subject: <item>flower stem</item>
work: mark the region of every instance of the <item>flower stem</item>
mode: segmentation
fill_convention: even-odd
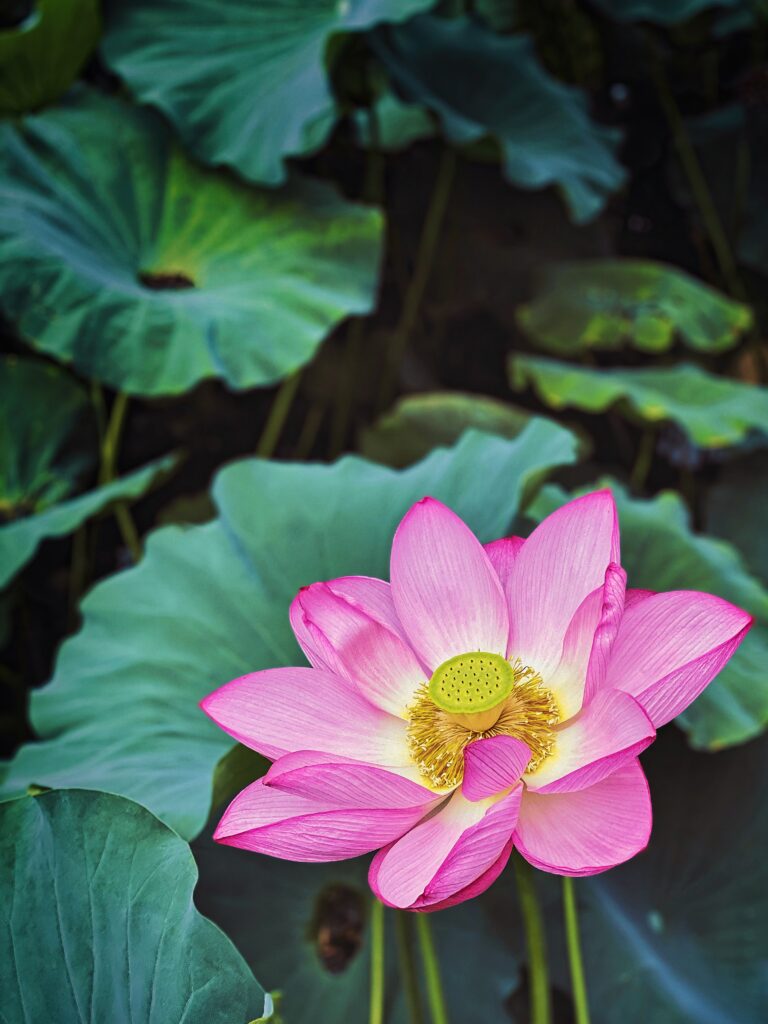
[[[563,896],[565,924],[576,1024],[590,1024],[588,1001],[581,948],[575,893],[572,878],[563,875]]]
[[[638,446],[636,457],[630,476],[630,482],[635,492],[641,492],[644,487],[653,462],[656,437],[656,432],[652,426],[648,426],[643,433]]]
[[[278,390],[272,403],[267,420],[256,447],[256,453],[259,457],[266,458],[272,457],[278,445],[282,431],[297,392],[301,376],[301,370],[297,370],[283,381]]]
[[[441,980],[439,966],[433,939],[428,915],[424,913],[416,913],[416,925],[426,986],[428,1003],[433,1024],[448,1024],[448,1017]]]
[[[395,923],[399,958],[400,972],[411,1024],[424,1024],[418,980],[413,960],[413,952],[412,913],[404,911],[396,911]]]
[[[383,1024],[384,1014],[384,905],[374,897],[371,904],[370,928],[371,932],[371,959],[369,1024]]]
[[[514,857],[514,866],[521,911],[525,928],[528,957],[530,996],[530,1024],[551,1024],[551,1004],[547,962],[546,945],[543,920],[534,883],[533,872],[530,866],[520,855]]]
[[[680,162],[699,210],[727,289],[737,299],[744,301],[746,296],[733,253],[695,149],[688,134],[685,123],[670,88],[662,61],[649,38],[650,71],[662,108],[672,135],[672,139]]]
[[[116,392],[109,418],[104,431],[101,443],[101,457],[98,482],[100,486],[106,485],[115,479],[119,449],[129,401],[128,396],[122,392]],[[114,514],[117,525],[125,545],[130,552],[134,562],[138,563],[142,556],[142,547],[139,535],[127,506],[122,500],[115,505]],[[98,385],[94,390],[94,397],[98,416],[100,404],[103,408],[103,393]]]
[[[393,336],[386,366],[382,379],[381,397],[383,406],[388,405],[396,380],[396,376],[403,359],[409,338],[415,326],[418,314],[430,276],[455,173],[457,160],[455,150],[447,144],[443,151],[420,239],[414,271],[404,298],[402,312]]]

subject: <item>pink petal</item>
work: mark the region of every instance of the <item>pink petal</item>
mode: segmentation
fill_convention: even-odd
[[[625,597],[625,610],[655,594],[655,592],[653,591],[635,588],[630,588],[626,590]]]
[[[335,595],[344,599],[369,617],[389,628],[403,639],[405,638],[394,608],[389,582],[372,577],[350,576],[333,579],[325,584]],[[303,587],[293,601],[289,613],[290,622],[296,638],[313,667],[334,671],[331,665],[326,662],[326,647],[319,648],[305,624],[303,611],[300,600],[302,593],[309,588]]]
[[[628,692],[636,697],[657,727],[669,721],[685,709],[724,666],[744,638],[753,621],[749,614],[726,601],[709,594],[690,591],[677,591],[656,594],[634,603],[624,614],[610,658],[605,685]]]
[[[445,899],[435,902],[429,902],[423,898],[409,909],[416,911],[429,912],[445,909],[466,901],[484,893],[497,879],[505,867],[508,861],[514,846],[513,838],[510,838],[496,861],[474,881]]]
[[[379,899],[390,906],[417,909],[448,899],[480,879],[497,861],[509,840],[516,823],[523,788],[519,787],[498,801],[469,802],[457,790],[438,811],[421,822],[403,837],[377,855],[371,865],[368,882]]]
[[[525,539],[517,536],[512,536],[494,541],[484,545],[484,549],[505,591],[516,559]]]
[[[612,562],[607,568],[603,585],[590,593],[582,602],[571,620],[565,636],[560,662],[546,684],[555,695],[563,722],[578,713],[584,703],[589,701],[604,678],[609,654],[616,637],[623,612],[626,574],[620,566]]]
[[[477,801],[496,794],[518,782],[530,760],[531,752],[528,746],[520,740],[510,736],[501,735],[475,741],[464,749],[464,775],[461,793],[470,801]]]
[[[336,807],[402,808],[432,804],[444,797],[436,797],[433,791],[410,779],[376,766],[320,752],[301,751],[288,754],[278,759],[270,768],[263,780],[266,786],[317,800]]]
[[[265,779],[259,779],[237,795],[226,810],[213,836],[217,842],[293,861],[319,862],[345,859],[367,853],[395,840],[412,828],[429,809],[430,804],[392,808],[364,805],[360,807],[336,804],[337,791],[332,792],[323,800],[268,786]]]
[[[509,622],[505,598],[501,585],[482,546],[462,520],[434,498],[425,498],[412,507],[399,525],[393,541],[391,561],[392,593],[398,616],[417,654],[430,672],[450,657],[470,651],[483,651],[506,654]]]
[[[508,594],[513,637],[512,652],[547,678],[557,667],[567,629],[579,606],[596,589],[603,586],[607,568],[611,562],[620,563],[618,523],[613,497],[609,491],[600,491],[571,501],[545,518],[527,539],[517,555],[509,584]]]
[[[577,876],[595,874],[624,862],[643,850],[649,841],[652,822],[650,795],[646,779],[638,761],[632,761],[590,788],[567,793],[551,794],[524,793],[515,835],[515,845],[523,857],[536,867],[556,874]]]
[[[554,751],[535,772],[526,775],[524,782],[530,791],[545,793],[569,792],[591,787],[637,756],[640,752],[648,747],[655,737],[655,730],[650,720],[636,700],[627,694],[614,690],[604,690],[591,701],[579,715],[557,730]]]
[[[311,748],[385,766],[410,765],[411,761],[407,748],[405,722],[375,707],[348,681],[321,670],[291,667],[265,670],[241,677],[216,690],[201,702],[202,709],[223,729],[240,742],[273,760],[291,751]]]
[[[404,718],[415,691],[425,680],[425,673],[409,646],[397,633],[345,598],[336,594],[328,584],[318,583],[302,590],[295,600],[291,610],[292,618],[298,620],[301,615],[302,635],[308,637],[330,670],[356,684],[367,698],[378,707]]]

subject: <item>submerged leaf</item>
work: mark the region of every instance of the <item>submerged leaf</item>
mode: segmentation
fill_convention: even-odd
[[[32,344],[64,361],[72,361],[79,371],[132,394],[180,393],[207,376],[219,376],[237,389],[275,382],[309,360],[329,330],[349,314],[367,312],[374,303],[382,223],[379,211],[344,202],[328,184],[297,180],[279,193],[248,188],[225,175],[199,169],[178,150],[162,121],[156,114],[80,88],[60,107],[15,125],[0,125],[0,288],[2,308]]]
[[[196,703],[217,686],[248,671],[304,662],[288,623],[288,605],[302,585],[351,573],[386,577],[393,529],[411,504],[428,493],[451,505],[485,541],[502,534],[511,522],[527,484],[551,467],[574,461],[574,437],[553,423],[534,420],[515,441],[470,433],[453,449],[439,451],[401,473],[350,456],[330,466],[244,460],[221,471],[213,489],[219,517],[207,525],[189,528],[167,527],[150,536],[142,563],[97,586],[83,602],[84,629],[62,646],[52,683],[32,695],[30,719],[41,740],[19,750],[5,783],[10,789],[33,782],[49,786],[77,785],[117,792],[142,802],[185,836],[197,835],[207,820],[215,765],[234,743],[201,712]]]
[[[245,178],[272,186],[286,179],[284,158],[310,153],[324,143],[337,117],[336,106],[325,70],[326,47],[333,34],[360,31],[384,21],[399,21],[432,6],[435,0],[258,0],[134,0],[129,4],[113,0],[108,5],[104,55],[141,101],[156,105],[169,116],[189,149],[207,163],[233,165]]]
[[[187,844],[143,808],[117,796],[70,789],[19,799],[0,806],[0,955],[3,965],[3,1019],[16,1022],[77,1021],[86,1024],[124,1021],[139,1024],[179,1024],[196,1020],[208,1024],[232,1024],[270,1015],[271,1002],[229,939],[195,909],[191,898],[198,872]]]
[[[768,662],[768,593],[747,570],[737,552],[728,544],[692,531],[687,510],[679,496],[673,492],[664,492],[652,500],[633,499],[620,484],[605,479],[598,486],[610,486],[617,501],[622,538],[622,564],[627,570],[629,586],[653,591],[696,590],[715,594],[745,609],[756,617],[756,622],[724,669],[677,721],[688,734],[693,747],[715,750],[745,741],[761,733],[768,724],[768,688],[764,669]],[[539,520],[572,497],[560,488],[547,486],[534,502],[530,514]]]
[[[586,98],[581,92],[556,80],[539,64],[531,40],[525,36],[503,37],[466,18],[449,20],[424,14],[401,26],[377,30],[371,42],[403,98],[431,109],[440,119],[448,138],[461,145],[487,137],[495,138],[501,150],[505,175],[512,183],[528,189],[556,185],[563,189],[574,219],[580,223],[597,215],[609,193],[619,188],[625,176],[613,153],[619,133],[594,123],[588,116]]]
[[[516,356],[510,361],[510,377],[515,390],[524,390],[527,384],[532,384],[543,402],[553,408],[573,407],[590,412],[602,412],[616,405],[623,412],[644,423],[673,422],[682,428],[692,443],[703,448],[721,448],[736,445],[755,431],[762,435],[768,433],[768,389],[709,374],[692,364],[679,364],[672,367],[640,368],[589,368],[542,358]]]
[[[545,271],[533,301],[518,310],[518,323],[539,345],[558,353],[573,353],[585,348],[616,349],[627,343],[648,352],[665,351],[671,347],[677,334],[689,348],[707,351],[720,351],[734,346],[753,321],[751,310],[674,267],[647,260],[585,260],[551,265]]]
[[[617,21],[634,22],[646,22],[665,25],[674,25],[694,17],[703,11],[714,8],[737,8],[743,4],[743,0],[596,0],[597,5],[603,9],[607,15]]]

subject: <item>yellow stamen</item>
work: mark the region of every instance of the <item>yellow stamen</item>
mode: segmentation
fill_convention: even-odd
[[[420,686],[409,709],[408,741],[410,753],[427,783],[435,789],[451,788],[462,782],[464,767],[464,748],[475,740],[498,735],[514,736],[527,744],[532,752],[527,771],[534,771],[554,751],[554,728],[560,716],[553,694],[545,687],[539,674],[518,660],[511,663],[496,655],[478,651],[448,660],[438,668],[429,683]]]

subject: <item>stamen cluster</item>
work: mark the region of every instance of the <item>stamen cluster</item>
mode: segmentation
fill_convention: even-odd
[[[559,712],[553,694],[544,685],[540,675],[518,659],[512,665],[515,681],[510,693],[499,706],[499,715],[493,725],[481,731],[468,727],[460,716],[443,710],[434,703],[426,683],[419,687],[409,708],[408,743],[410,753],[427,783],[434,789],[450,789],[462,783],[464,770],[464,750],[471,743],[484,738],[500,735],[509,735],[526,743],[531,751],[531,758],[526,771],[535,771],[553,751],[555,743],[554,727],[559,721]]]

